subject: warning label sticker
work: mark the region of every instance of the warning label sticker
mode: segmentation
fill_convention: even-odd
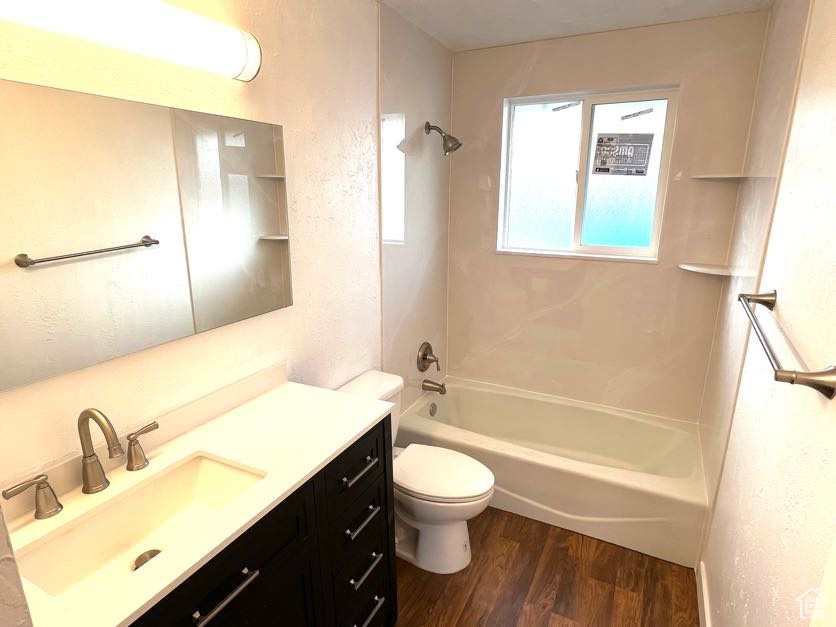
[[[653,139],[653,133],[611,134],[600,133],[597,138],[594,161],[593,174],[625,175],[646,176]]]

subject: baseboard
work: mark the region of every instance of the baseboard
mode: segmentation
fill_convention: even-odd
[[[711,618],[710,605],[708,593],[707,577],[705,563],[701,560],[696,570],[696,581],[698,605],[700,627],[711,627]]]

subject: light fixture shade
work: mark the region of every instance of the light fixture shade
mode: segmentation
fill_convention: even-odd
[[[126,51],[219,74],[244,81],[253,80],[261,66],[261,52],[259,44],[252,34],[158,0],[18,0],[11,2],[0,2],[0,19],[104,45]]]

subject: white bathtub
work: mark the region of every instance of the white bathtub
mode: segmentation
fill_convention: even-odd
[[[488,466],[496,476],[496,488],[492,506],[618,544],[686,566],[694,566],[706,508],[706,498],[696,424],[608,408],[510,388],[447,377],[447,395],[427,393],[401,416],[398,444],[421,443],[450,448],[464,452]],[[432,403],[436,405],[435,417],[430,412]]]

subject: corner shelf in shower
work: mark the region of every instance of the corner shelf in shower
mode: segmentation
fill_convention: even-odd
[[[255,177],[258,178],[263,179],[284,180],[286,175],[278,174],[256,174]]]
[[[290,236],[286,235],[262,235],[257,239],[267,241],[288,241]]]
[[[731,276],[731,270],[728,265],[720,264],[688,263],[678,264],[679,268],[686,271],[703,274],[726,277]]]

